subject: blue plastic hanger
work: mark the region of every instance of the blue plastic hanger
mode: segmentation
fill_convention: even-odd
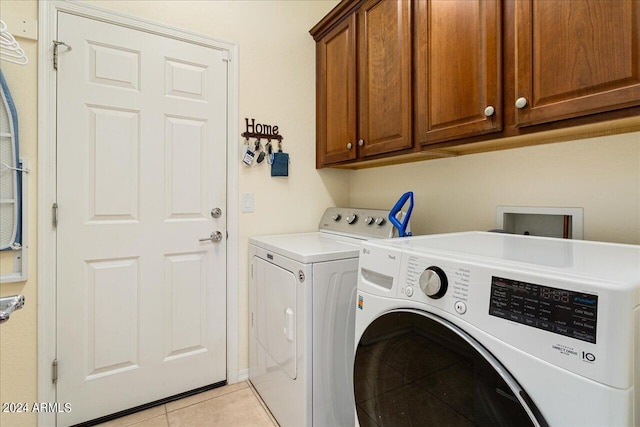
[[[391,223],[398,229],[398,233],[399,237],[411,236],[413,234],[411,232],[407,232],[406,230],[408,226],[414,203],[413,193],[414,192],[410,191],[403,194],[391,210],[388,217]],[[409,199],[409,206],[403,219],[401,223],[396,217],[396,216],[401,210],[407,201]]]

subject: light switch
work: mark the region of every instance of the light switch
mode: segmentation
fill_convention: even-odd
[[[249,213],[254,212],[254,193],[242,193],[242,212],[245,213]]]

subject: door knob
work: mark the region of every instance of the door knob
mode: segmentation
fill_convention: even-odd
[[[352,148],[352,144],[350,141],[347,145],[347,149],[350,150]]]
[[[358,144],[360,147],[364,146],[364,141],[363,139],[359,139]]]
[[[216,231],[211,233],[210,237],[204,238],[200,238],[199,241],[202,242],[210,241],[214,242],[218,242],[222,240],[223,239],[223,235],[222,232],[218,231]]]

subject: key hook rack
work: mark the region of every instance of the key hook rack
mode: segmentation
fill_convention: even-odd
[[[245,118],[246,127],[246,131],[240,135],[247,140],[251,138],[271,140],[278,140],[279,143],[281,143],[284,137],[278,133],[278,126],[258,123],[255,122],[255,119],[251,119]]]
[[[272,140],[278,140],[279,143],[281,143],[283,139],[282,135],[268,134],[260,133],[256,133],[244,132],[240,135],[246,139],[252,138],[261,139],[259,140],[265,139],[269,141]]]

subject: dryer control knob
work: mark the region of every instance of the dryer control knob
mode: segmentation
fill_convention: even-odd
[[[337,213],[332,216],[332,219],[337,222],[338,221],[341,219],[341,215],[338,213]]]
[[[374,220],[373,219],[371,216],[367,216],[364,221],[366,223],[364,224],[370,225],[372,224]]]
[[[375,219],[375,224],[380,226],[384,224],[386,221],[384,217],[380,216]]]
[[[433,299],[438,299],[444,296],[448,287],[448,282],[447,277],[444,271],[438,267],[432,266],[424,270],[419,279],[420,287],[424,294]]]
[[[358,218],[358,216],[354,213],[350,215],[346,218],[348,224],[352,224],[356,222]]]

